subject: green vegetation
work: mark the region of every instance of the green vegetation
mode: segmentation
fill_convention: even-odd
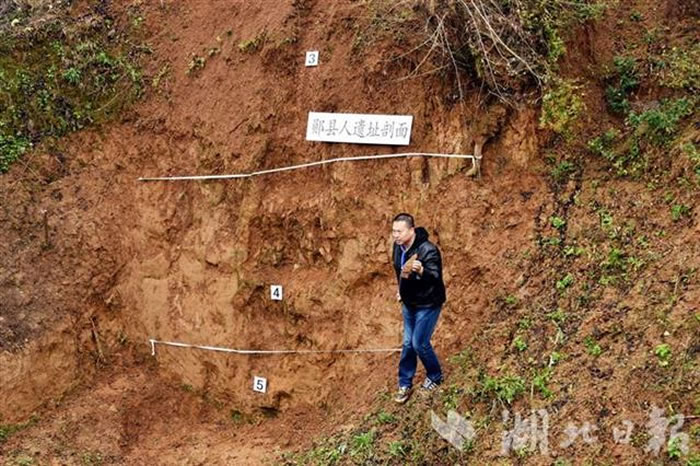
[[[625,254],[622,250],[613,247],[609,252],[607,258],[603,261],[602,266],[609,271],[624,271],[625,267]]]
[[[263,30],[254,37],[250,39],[242,40],[238,45],[239,50],[243,53],[247,53],[249,54],[254,53],[261,49],[267,39],[267,31]]]
[[[639,271],[645,265],[645,261],[633,256],[627,254],[623,249],[612,246],[608,252],[607,256],[605,256],[601,263],[601,275],[598,283],[605,285],[615,283],[619,278],[627,282],[630,278],[629,273]]]
[[[628,98],[631,93],[639,87],[639,79],[636,60],[631,57],[623,57],[619,56],[614,58],[614,67],[615,71],[609,79],[611,82],[607,87],[605,93],[609,108],[616,113],[623,114],[627,114],[630,108]]]
[[[391,441],[388,446],[388,452],[391,457],[400,458],[404,457],[406,454],[406,448],[404,443],[400,441]]]
[[[656,71],[660,73],[661,77],[660,82],[665,86],[676,89],[696,90],[700,88],[700,44],[696,41],[688,47],[674,47],[669,50],[655,62]]]
[[[584,251],[584,249],[580,247],[572,245],[567,245],[569,246],[564,247],[563,251],[564,257],[577,257],[581,255]]]
[[[690,212],[690,208],[683,204],[676,204],[671,207],[671,217],[674,222],[679,221],[683,217],[689,216]]]
[[[680,438],[676,436],[669,439],[667,443],[667,452],[669,459],[679,459],[684,455],[681,448],[682,442]]]
[[[21,430],[21,426],[11,425],[0,425],[0,444],[5,442],[10,436],[20,430]]]
[[[550,219],[551,225],[555,228],[559,230],[563,229],[563,228],[566,224],[565,220],[557,216],[552,216]]]
[[[357,56],[362,54],[368,50],[372,50],[370,46],[378,40],[390,37],[398,44],[404,42],[406,35],[403,27],[415,20],[417,16],[409,5],[399,4],[382,0],[375,0],[368,3],[368,7],[369,11],[367,24],[362,27],[359,24],[355,26],[356,32],[351,45],[353,54]]]
[[[638,177],[647,172],[649,165],[648,151],[655,147],[668,147],[677,135],[681,121],[695,112],[696,98],[680,98],[673,100],[667,100],[660,102],[658,106],[640,113],[630,112],[626,121],[632,132],[625,138],[621,139],[621,133],[615,129],[609,130],[589,142],[588,147],[591,152],[602,157],[609,162],[617,175],[622,177],[627,176]]]
[[[557,290],[564,291],[574,283],[574,278],[572,274],[569,273],[566,275],[561,279],[557,281],[555,285]]]
[[[594,154],[602,156],[606,160],[610,162],[617,176],[623,177],[628,175],[636,177],[645,172],[647,168],[647,159],[641,156],[640,150],[637,144],[632,145],[628,150],[622,149],[618,151],[613,148],[613,146],[620,134],[618,130],[612,129],[589,142],[588,147]]]
[[[102,465],[105,459],[101,452],[97,451],[86,451],[81,456],[81,464],[85,466],[95,466]]]
[[[546,237],[542,238],[542,244],[548,246],[559,246],[561,243],[561,239],[558,237]]]
[[[32,457],[24,453],[22,453],[17,455],[12,458],[12,462],[7,464],[13,466],[31,466],[37,464]]]
[[[557,79],[553,81],[552,86],[544,93],[542,100],[542,113],[540,119],[540,126],[551,130],[566,137],[570,137],[572,130],[580,115],[585,110],[585,106],[580,91],[581,86],[576,85],[571,81]]]
[[[528,346],[527,347],[527,343],[523,340],[521,336],[517,336],[513,341],[513,345],[517,350],[521,352],[526,350]]]
[[[559,352],[554,351],[550,354],[549,359],[548,366],[554,366],[565,358],[565,355]]]
[[[564,160],[559,163],[552,168],[551,173],[552,178],[557,182],[561,182],[566,180],[574,173],[576,169],[575,165],[571,162]]]
[[[387,424],[391,424],[396,422],[396,417],[392,414],[382,411],[377,414],[377,422],[382,425]]]
[[[358,434],[352,437],[350,444],[350,456],[354,458],[357,461],[364,461],[372,457],[374,453],[375,435],[374,429],[366,432]]]
[[[478,393],[487,397],[494,397],[500,401],[510,404],[525,390],[525,382],[521,377],[512,375],[505,375],[507,376],[495,377],[486,376],[482,379]]]
[[[468,348],[466,348],[461,351],[453,356],[449,358],[449,362],[455,365],[463,371],[466,371],[473,362],[473,358],[472,351]]]
[[[682,145],[681,148],[686,155],[693,167],[693,172],[695,173],[696,181],[700,181],[700,152],[697,148],[691,141]]]
[[[660,366],[665,367],[669,365],[670,359],[672,354],[670,345],[666,344],[660,344],[655,347],[654,352],[658,359]]]
[[[526,330],[532,327],[532,322],[531,318],[527,317],[524,317],[518,321],[518,328],[522,330]]]
[[[587,336],[584,340],[584,344],[589,354],[596,357],[602,354],[602,348],[595,340],[592,336]]]
[[[551,312],[547,314],[547,317],[553,321],[558,324],[561,324],[566,321],[567,317],[567,316],[566,312],[559,308],[555,311]]]
[[[148,49],[134,44],[127,38],[129,31],[120,31],[110,19],[103,17],[86,27],[80,28],[65,28],[57,21],[51,21],[36,29],[30,28],[14,34],[4,34],[0,40],[0,173],[6,172],[33,145],[103,121],[113,116],[142,94],[142,78],[137,59]]]
[[[583,103],[576,92],[578,88],[573,83],[560,80],[555,73],[558,61],[566,52],[565,40],[575,26],[599,18],[607,2],[582,0],[558,0],[531,2],[426,2],[420,6],[381,0],[371,0],[367,6],[369,11],[363,24],[355,24],[356,34],[353,43],[354,56],[358,56],[374,42],[381,38],[392,37],[395,43],[401,44],[409,37],[414,37],[417,30],[425,31],[412,46],[409,53],[413,68],[410,74],[416,76],[438,73],[453,77],[456,89],[452,99],[457,100],[464,98],[464,84],[470,80],[478,82],[503,100],[509,100],[514,95],[534,86],[547,89],[546,105],[549,110],[543,113],[542,125],[566,135],[582,109]]]
[[[0,424],[0,446],[4,443],[13,435],[23,430],[36,424],[39,420],[39,418],[33,415],[29,420],[23,423],[15,424]]]
[[[612,147],[614,143],[620,135],[620,132],[615,129],[610,129],[600,136],[597,137],[590,141],[588,145],[589,149],[596,154],[602,156],[607,159],[609,159],[612,157],[607,153]]]
[[[548,398],[552,397],[553,393],[548,387],[547,385],[552,377],[553,371],[551,368],[546,368],[536,372],[533,378],[532,385],[544,398]]]
[[[324,443],[324,444],[314,448],[302,455],[294,456],[288,458],[294,462],[291,464],[310,464],[324,466],[329,466],[338,464],[341,459],[346,452],[347,448],[346,444],[342,444],[335,446],[329,445]]]
[[[456,409],[460,401],[463,394],[464,390],[454,383],[449,386],[442,392],[442,400],[443,406],[447,411],[451,410]]]
[[[574,42],[560,25],[572,19],[549,16],[563,4],[556,2],[495,2],[510,23],[495,22],[507,45],[520,56],[522,61],[487,40],[482,49],[478,38],[494,39],[484,28],[486,21],[470,17],[472,4],[433,2],[422,2],[413,12],[419,16],[427,11],[430,37],[419,37],[421,54],[401,58],[414,77],[435,72],[440,76],[455,75],[488,90],[491,105],[495,100],[508,103],[519,91],[539,88],[542,103],[538,123],[546,131],[537,148],[547,161],[549,196],[538,206],[535,236],[539,247],[508,254],[508,265],[518,270],[492,290],[488,300],[494,312],[473,336],[473,351],[454,356],[449,362],[459,365],[438,400],[414,400],[415,406],[469,411],[463,414],[473,422],[491,416],[500,404],[526,409],[549,404],[561,390],[562,402],[583,395],[576,382],[555,378],[588,364],[595,377],[605,377],[612,368],[666,398],[677,390],[692,390],[695,381],[686,374],[696,368],[686,351],[670,352],[686,346],[690,332],[695,330],[700,314],[683,312],[692,294],[681,270],[677,279],[666,267],[670,260],[685,261],[692,256],[684,248],[695,212],[694,198],[685,189],[700,178],[700,156],[697,146],[696,106],[698,82],[697,47],[678,46],[685,32],[664,29],[648,5],[623,5],[605,17],[606,29],[617,22],[627,30],[610,44],[613,57],[599,93],[601,82],[590,78],[589,60],[567,60],[566,76],[557,76],[557,62]],[[426,440],[429,424],[398,412],[396,425],[378,430],[396,442],[382,444],[383,459],[401,458],[401,464],[411,464],[416,440]],[[656,370],[640,371],[638,343],[650,328],[659,329],[670,331],[642,364],[657,366]],[[467,464],[445,443],[434,464]],[[513,46],[537,31],[536,55]],[[637,448],[644,448],[650,437],[636,428],[632,437]],[[490,446],[497,442],[498,428],[480,430]],[[668,444],[669,459],[685,464],[678,451],[678,444]],[[489,341],[500,341],[502,355],[479,345]],[[449,103],[459,100],[457,86],[449,86]],[[420,458],[427,465],[433,459],[424,444]],[[669,410],[687,409],[686,401],[673,401]],[[534,454],[526,448],[515,451],[519,459]],[[499,17],[488,5],[486,13],[488,20]],[[516,40],[514,30],[524,24],[527,28]],[[477,456],[488,449],[477,441]],[[592,115],[588,110],[602,107],[602,115]],[[570,12],[579,11],[580,2],[573,1]],[[509,60],[519,68],[515,71],[502,61]],[[634,30],[641,31],[632,41],[626,42]],[[700,401],[690,405],[700,414]],[[588,20],[583,15],[568,24]],[[429,53],[441,56],[431,63]],[[561,458],[555,464],[570,464]]]
[[[10,165],[19,159],[32,145],[26,137],[0,134],[0,173],[3,173],[9,170]],[[0,121],[0,130],[3,128],[2,121]]]
[[[204,68],[206,64],[206,58],[200,56],[196,54],[193,54],[188,66],[186,73],[188,74],[193,74]]]
[[[246,422],[246,417],[243,412],[237,409],[231,409],[230,413],[230,417],[231,421],[235,424],[242,424]]]
[[[680,120],[694,113],[696,101],[694,98],[681,98],[674,100],[668,100],[662,101],[658,107],[650,109],[639,114],[632,112],[627,119],[628,123],[634,130],[634,136],[638,142],[643,141],[647,141],[657,146],[664,146],[669,144],[677,132]]]

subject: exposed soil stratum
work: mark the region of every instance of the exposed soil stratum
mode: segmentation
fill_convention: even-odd
[[[455,104],[453,83],[435,74],[416,78],[408,61],[387,59],[398,54],[392,41],[371,42],[359,55],[355,25],[367,12],[362,1],[173,2],[167,0],[140,5],[151,53],[144,64],[147,75],[160,78],[137,104],[118,120],[66,137],[62,157],[38,147],[0,178],[0,424],[27,425],[0,446],[0,457],[10,465],[24,457],[41,464],[259,464],[279,458],[279,452],[307,447],[320,435],[352,429],[379,395],[395,389],[397,353],[248,355],[159,346],[152,357],[149,338],[229,348],[324,350],[400,347],[402,326],[390,260],[390,220],[398,211],[412,212],[442,250],[448,298],[434,340],[437,352],[446,357],[472,343],[489,368],[497,368],[504,358],[496,355],[513,337],[506,332],[483,336],[509,312],[495,306],[498,297],[516,289],[520,303],[540,293],[544,271],[525,265],[523,252],[533,248],[556,203],[546,172],[536,105],[484,105],[477,89]],[[471,154],[476,143],[485,144],[480,176],[470,176],[471,161],[416,157],[334,164],[248,178],[212,181],[142,182],[144,176],[242,173],[338,157],[402,152],[402,148],[307,142],[305,138],[308,111],[413,115],[410,151]],[[680,231],[669,219],[663,225],[670,233],[667,265],[654,269],[671,283],[688,264],[698,266],[697,208]],[[644,381],[631,369],[608,377],[608,399],[625,400],[625,380]],[[675,319],[697,312],[697,282],[683,285]],[[596,399],[598,380],[573,364],[565,371],[589,392],[577,400]],[[609,57],[589,43],[581,44],[582,58],[569,66],[582,68]],[[692,330],[676,334],[696,358],[697,343]],[[306,50],[320,50],[321,66],[308,68],[303,62]],[[630,200],[648,195],[621,182],[620,199]],[[658,327],[636,333],[639,344],[657,342]],[[253,376],[268,378],[266,394],[252,391]],[[110,7],[118,18],[133,2],[115,1]],[[283,301],[269,299],[272,284],[283,285]],[[583,325],[605,327],[604,312]],[[261,39],[254,51],[243,51],[242,42]],[[646,212],[630,207],[630,215],[643,220]],[[202,68],[192,66],[194,57],[207,57]],[[569,228],[584,231],[591,225],[573,222]],[[90,7],[74,1],[75,15]],[[590,89],[592,108],[601,91]],[[600,306],[610,310],[617,295]]]

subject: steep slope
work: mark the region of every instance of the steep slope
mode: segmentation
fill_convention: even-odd
[[[151,55],[144,65],[151,89],[121,120],[74,134],[62,142],[64,158],[59,161],[41,146],[0,180],[3,202],[2,330],[12,329],[2,352],[0,422],[16,431],[0,448],[7,461],[144,464],[250,464],[277,457],[277,450],[295,450],[339,430],[338,438],[311,452],[310,462],[415,462],[498,461],[500,407],[512,409],[485,380],[519,376],[532,395],[516,397],[513,409],[554,408],[559,419],[595,420],[608,429],[620,421],[608,413],[629,413],[641,427],[647,406],[670,404],[674,412],[693,413],[697,371],[697,179],[693,180],[683,153],[666,167],[637,179],[617,176],[615,161],[592,156],[584,145],[612,125],[623,127],[623,117],[607,112],[604,83],[596,76],[620,51],[606,53],[616,18],[632,15],[624,5],[612,10],[573,41],[561,63],[561,76],[580,80],[587,110],[568,139],[541,128],[537,103],[525,99],[511,108],[489,97],[471,82],[460,102],[450,73],[414,74],[422,54],[401,55],[422,41],[420,1],[388,12],[372,2],[212,2],[189,5],[166,1],[140,7]],[[240,355],[158,346],[156,358],[150,356],[149,338],[235,348],[274,349],[389,348],[399,346],[401,327],[388,255],[389,221],[397,211],[412,211],[443,250],[449,299],[436,335],[436,348],[443,357],[463,351],[448,367],[449,386],[430,400],[415,400],[404,412],[388,405],[384,396],[394,389],[396,358],[394,354]],[[469,162],[420,158],[348,163],[238,180],[199,182],[139,182],[139,176],[240,173],[336,157],[395,152],[399,149],[306,142],[307,111],[413,114],[412,151],[471,153],[475,143],[485,144],[480,178],[468,176]],[[480,442],[469,454],[457,455],[430,427],[429,411],[455,409],[481,422]],[[650,77],[642,85],[651,94],[629,96],[638,113],[660,97],[680,97],[686,90],[670,90]],[[634,7],[651,28],[672,21],[683,13],[671,3],[664,13],[642,3]],[[637,462],[640,448],[614,446],[609,439],[603,445],[618,458]],[[345,455],[349,445],[374,428],[373,449]],[[674,349],[672,366],[658,365],[652,351],[665,341]],[[673,136],[698,143],[687,114]],[[304,68],[303,53],[316,48],[321,54],[321,67]],[[253,375],[268,377],[267,394],[251,391]],[[128,22],[129,3],[114,2],[113,15]],[[283,302],[269,300],[270,284],[284,285]],[[597,445],[576,450],[572,457],[597,457]],[[376,424],[374,412],[392,412],[393,422]],[[525,451],[523,461],[547,463],[546,459]],[[391,456],[390,442],[402,442],[401,454]],[[554,398],[534,384],[538,375]],[[565,425],[557,424],[550,433],[560,435]],[[645,405],[629,404],[630,393]],[[552,354],[566,357],[553,366]]]

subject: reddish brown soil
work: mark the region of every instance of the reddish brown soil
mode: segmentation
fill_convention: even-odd
[[[405,62],[385,60],[393,50],[389,42],[368,43],[361,56],[353,55],[354,26],[366,12],[360,2],[266,1],[256,2],[140,2],[154,57],[146,66],[149,76],[162,75],[159,84],[122,120],[68,137],[60,157],[37,150],[0,180],[0,285],[0,381],[0,424],[19,423],[35,412],[40,420],[0,446],[0,458],[33,457],[38,464],[85,464],[98,456],[107,464],[258,464],[284,450],[308,446],[318,434],[352,428],[378,395],[394,389],[397,355],[330,355],[246,356],[158,346],[155,360],[150,355],[149,338],[237,348],[278,349],[323,349],[397,347],[400,343],[401,324],[387,249],[390,218],[398,211],[412,211],[442,249],[449,299],[436,334],[437,352],[445,356],[460,350],[478,334],[486,367],[497,368],[506,358],[492,349],[509,345],[508,333],[478,333],[499,321],[494,305],[496,298],[522,286],[517,297],[523,302],[539,293],[544,276],[523,267],[523,257],[551,213],[553,202],[543,165],[535,107],[478,109],[476,94],[457,106],[446,100],[451,87],[438,77],[398,80],[411,71]],[[142,183],[139,176],[245,172],[333,157],[392,152],[398,149],[310,143],[304,140],[307,111],[414,114],[411,151],[470,153],[474,143],[498,135],[485,144],[481,179],[464,176],[470,164],[452,160],[414,159],[342,164],[250,179],[215,182]],[[303,68],[303,52],[320,49],[322,66]],[[269,392],[263,395],[250,390],[254,374],[269,378]],[[239,43],[264,35],[259,51],[241,52]],[[283,284],[285,301],[269,300],[269,284]],[[207,58],[204,68],[187,73],[193,54]],[[114,2],[117,14],[133,2]]]

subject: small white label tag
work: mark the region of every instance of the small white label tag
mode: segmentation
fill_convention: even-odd
[[[253,385],[253,391],[262,393],[266,393],[267,389],[267,379],[262,377],[254,376]]]
[[[306,67],[313,67],[318,66],[319,62],[319,51],[307,51],[306,54],[306,58],[305,63]]]
[[[271,299],[274,300],[281,301],[283,298],[283,289],[281,285],[271,285],[270,290],[271,295]]]

